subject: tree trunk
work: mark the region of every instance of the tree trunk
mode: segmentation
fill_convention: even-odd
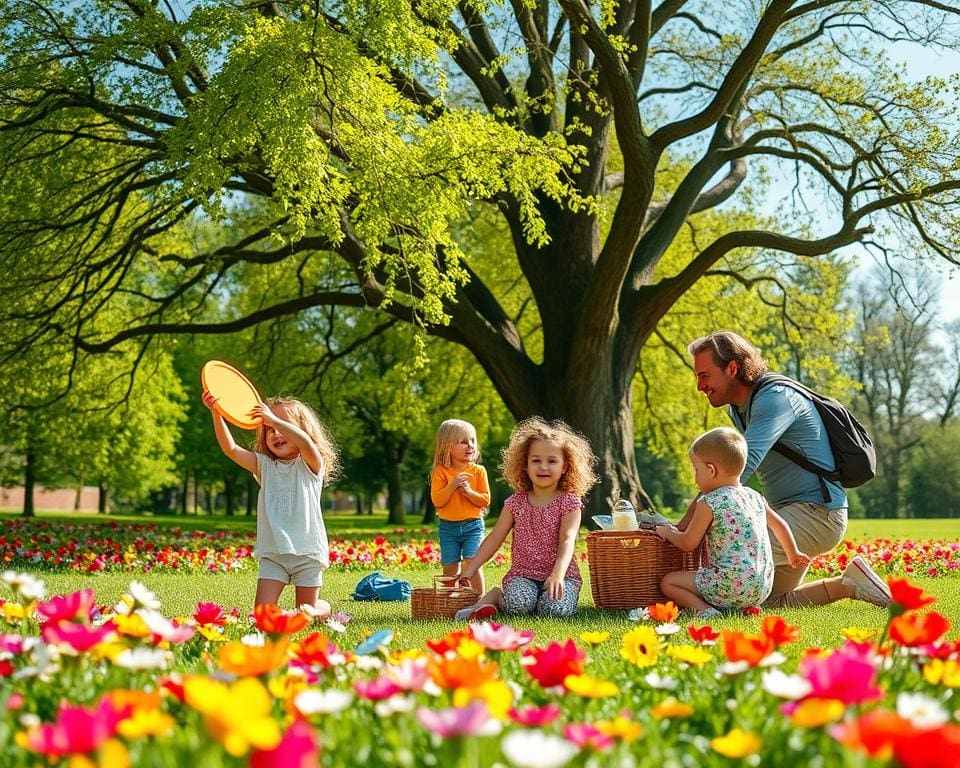
[[[189,473],[185,472],[183,479],[181,500],[180,507],[181,514],[185,516],[188,512],[189,479]]]
[[[236,496],[235,491],[235,479],[230,475],[226,475],[224,478],[224,489],[226,509],[226,516],[233,516],[235,513]]]
[[[397,462],[391,462],[388,468],[387,479],[387,495],[388,523],[392,525],[405,525],[405,513],[403,501],[403,485],[401,465]]]
[[[82,492],[83,488],[82,484],[77,486],[75,497],[74,506],[73,508],[75,512],[80,511],[82,502]]]
[[[35,517],[34,498],[34,489],[36,482],[36,456],[32,449],[27,449],[24,473],[24,502],[22,516],[27,517]]]
[[[425,525],[433,525],[436,521],[436,510],[432,502],[430,490],[430,484],[428,483],[424,489],[422,499],[422,506],[423,510],[422,523]]]
[[[108,513],[107,505],[108,489],[102,482],[98,486],[98,513],[104,515]]]
[[[355,499],[355,503],[356,515],[360,516],[363,515],[363,501],[361,493],[357,492],[354,497]]]
[[[246,512],[247,516],[251,516],[255,514],[257,507],[257,500],[259,491],[258,486],[252,475],[246,473]]]

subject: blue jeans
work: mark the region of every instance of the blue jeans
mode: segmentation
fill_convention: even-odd
[[[482,518],[472,518],[467,520],[457,521],[438,520],[438,536],[441,552],[441,560],[443,565],[450,565],[475,556],[484,534],[484,522]]]

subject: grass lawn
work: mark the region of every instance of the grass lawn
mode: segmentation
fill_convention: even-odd
[[[237,607],[244,615],[252,605],[256,573],[249,570],[235,573],[182,575],[171,573],[130,574],[124,573],[83,574],[65,573],[44,573],[48,594],[68,593],[88,585],[94,589],[99,603],[113,604],[134,578],[139,580],[156,592],[167,615],[190,615],[198,602],[215,602],[227,608]],[[410,603],[377,603],[353,601],[350,596],[357,581],[366,571],[342,571],[334,567],[326,572],[322,595],[337,608],[353,616],[346,642],[356,641],[363,633],[389,626],[397,632],[395,643],[400,646],[421,646],[424,640],[444,634],[453,626],[451,621],[413,621],[410,616]],[[836,646],[841,628],[851,626],[882,629],[887,613],[863,602],[847,600],[826,607],[781,611],[786,620],[801,627],[802,646]],[[580,566],[585,579],[578,614],[572,619],[563,620],[523,617],[504,619],[518,628],[534,629],[542,639],[560,639],[590,630],[608,631],[619,636],[631,626],[624,612],[599,610],[593,606],[586,564]],[[848,536],[852,540],[887,538],[930,539],[953,541],[960,539],[960,519],[941,520],[852,520]],[[365,539],[395,530],[379,515],[360,517],[350,513],[326,517],[330,538]],[[910,579],[938,598],[937,609],[947,616],[960,616],[960,575],[932,578],[914,577]],[[168,525],[212,531],[251,528],[254,521],[245,517],[238,518],[192,516],[146,518],[162,526]],[[409,579],[415,588],[429,585],[434,571],[428,566],[386,569],[386,575]],[[757,619],[737,616],[711,622],[718,628],[754,629]],[[104,518],[88,515],[50,515],[56,520],[103,520],[122,524],[127,520],[144,523],[145,518],[116,516]],[[487,585],[498,584],[506,568],[487,567]],[[408,526],[412,535],[423,536],[423,527],[413,518]],[[288,607],[292,602],[292,589],[283,594]],[[0,584],[0,596],[7,596],[3,588]]]

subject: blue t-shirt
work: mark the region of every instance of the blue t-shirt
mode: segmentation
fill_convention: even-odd
[[[847,497],[840,483],[825,480],[831,498],[829,502],[824,501],[819,477],[772,450],[773,445],[779,442],[805,456],[813,463],[831,470],[836,467],[823,422],[812,402],[794,389],[783,385],[772,384],[763,387],[748,405],[746,413],[731,405],[729,409],[732,420],[745,436],[748,446],[747,462],[740,481],[745,482],[756,472],[763,486],[764,495],[770,504],[775,507],[797,502],[809,502],[832,509],[847,507]]]

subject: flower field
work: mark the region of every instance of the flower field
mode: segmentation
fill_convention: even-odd
[[[256,535],[250,531],[203,531],[140,523],[62,522],[20,517],[7,519],[0,540],[0,567],[36,571],[65,572],[124,572],[134,574],[161,572],[226,572],[257,568],[252,553]],[[957,541],[880,539],[864,542],[844,541],[834,552],[814,558],[810,573],[811,578],[837,575],[856,554],[864,555],[883,575],[921,575],[929,578],[960,573],[960,545]],[[331,568],[360,571],[382,568],[438,568],[441,559],[433,528],[408,529],[362,539],[330,537]],[[492,562],[495,566],[509,563],[508,551],[501,551]],[[586,551],[582,541],[577,556],[586,563]]]
[[[114,606],[98,605],[92,588],[50,598],[38,577],[10,570],[2,575],[10,599],[0,604],[0,749],[5,767],[61,764],[72,768],[140,766],[382,766],[743,765],[904,766],[908,768],[960,766],[960,641],[947,639],[951,622],[936,610],[935,598],[900,577],[888,579],[895,599],[883,631],[846,627],[830,648],[806,648],[789,663],[782,649],[803,642],[802,631],[776,615],[755,616],[747,629],[717,631],[708,625],[681,623],[673,604],[650,606],[639,621],[621,632],[589,631],[555,642],[495,622],[457,627],[416,647],[400,647],[392,630],[357,626],[342,614],[323,622],[305,613],[262,607],[251,617],[237,617],[216,604],[200,602],[190,616],[166,617],[156,596],[137,580]]]

